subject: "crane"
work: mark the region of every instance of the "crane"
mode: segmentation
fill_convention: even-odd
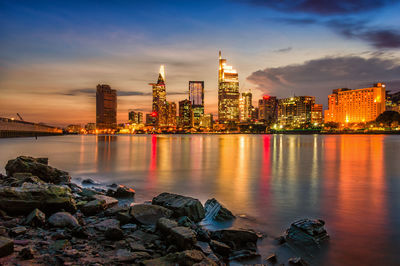
[[[20,114],[18,112],[17,115],[21,121],[24,121]]]

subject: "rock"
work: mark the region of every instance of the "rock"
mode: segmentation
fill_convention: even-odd
[[[103,195],[98,195],[100,194],[93,196],[94,199],[99,200],[104,200],[105,202],[105,207],[104,205],[105,209],[106,209],[110,208],[118,204],[118,200],[112,197],[107,196]]]
[[[102,195],[95,195],[94,197],[95,199],[83,205],[80,210],[87,216],[98,214],[100,212],[117,204],[118,204],[118,200],[111,197],[106,196]]]
[[[169,254],[165,256],[149,260],[143,261],[142,264],[148,266],[158,266],[162,265],[164,266],[171,265],[190,266],[195,264],[202,265],[218,265],[214,261],[206,257],[201,251],[197,250],[184,250],[186,251]]]
[[[224,222],[222,221],[228,221],[232,220],[236,218],[232,213],[231,211],[230,211],[221,204],[214,198],[213,198],[206,201],[204,209],[205,209],[205,213],[206,219],[207,219]]]
[[[69,213],[67,212],[57,212],[50,216],[48,220],[49,224],[55,227],[62,227],[60,228],[68,227],[70,228],[79,227],[80,225],[76,218]]]
[[[25,247],[27,248],[23,248],[19,253],[18,257],[22,259],[23,260],[29,260],[34,258],[34,252],[32,248],[30,247]]]
[[[106,238],[114,241],[121,240],[124,238],[124,235],[122,230],[118,228],[116,228],[110,227],[112,228],[107,228],[107,229],[104,234]]]
[[[68,240],[64,239],[65,240],[57,240],[52,243],[49,248],[53,250],[58,251],[63,250],[69,246],[70,246],[70,242]]]
[[[111,207],[106,210],[105,210],[104,214],[107,216],[112,216],[116,215],[120,212],[124,212],[128,213],[130,208],[129,206],[122,206],[116,205],[112,207]]]
[[[4,257],[9,255],[13,253],[14,251],[14,244],[13,240],[8,238],[2,237],[0,235],[0,257]]]
[[[97,183],[92,179],[89,178],[87,179],[82,180],[82,185],[100,185]]]
[[[179,226],[183,226],[192,228],[196,227],[196,225],[190,218],[186,216],[182,216],[177,219],[177,221],[179,225]]]
[[[132,218],[130,214],[128,213],[130,212],[120,212],[116,214],[117,221],[118,219],[122,225],[126,224],[131,222]]]
[[[75,227],[71,232],[72,236],[83,239],[87,239],[89,236],[90,235],[84,227],[80,226],[79,227]]]
[[[114,228],[118,229],[120,228],[120,224],[118,220],[114,219],[109,219],[102,221],[93,225],[94,228],[100,231],[101,231],[105,232],[107,229]]]
[[[273,254],[269,255],[265,260],[271,263],[275,264],[277,261],[277,256],[274,252]]]
[[[315,247],[319,248],[322,243],[329,239],[327,232],[324,227],[325,222],[321,220],[302,219],[295,222],[291,224],[290,228],[286,230],[285,238],[288,243],[296,245],[300,247],[311,247],[309,248]]]
[[[77,192],[79,196],[81,196],[84,200],[89,201],[94,199],[94,196],[99,195],[100,193],[92,189],[86,188],[82,188],[80,192]]]
[[[11,237],[12,236],[18,236],[26,233],[27,229],[25,227],[19,226],[20,227],[15,227],[11,229],[9,233]]]
[[[307,266],[309,265],[308,263],[301,258],[299,257],[294,257],[296,258],[291,258],[288,260],[288,264],[291,265]]]
[[[36,227],[41,226],[45,224],[45,214],[38,209],[36,208],[27,216],[25,220],[25,224]]]
[[[62,209],[73,213],[76,212],[76,207],[75,202],[71,193],[69,187],[50,184],[39,184],[25,183],[20,187],[0,186],[0,208],[11,214],[22,214],[26,215],[37,208],[46,213],[53,213]]]
[[[0,226],[0,235],[4,235],[8,232],[7,231],[6,227],[2,226]]]
[[[138,241],[140,241],[146,244],[147,245],[156,241],[160,239],[160,238],[158,235],[149,233],[139,229],[139,230],[134,231],[130,236],[132,236],[132,238]]]
[[[224,257],[228,257],[231,252],[231,248],[227,245],[221,242],[215,240],[211,240],[210,242],[210,246],[214,252]]]
[[[175,227],[170,230],[170,235],[173,240],[175,245],[176,245],[181,249],[189,249],[193,247],[193,246],[196,242],[197,241],[195,232],[191,229],[186,227],[178,226],[179,227]]]
[[[149,254],[149,253],[141,251],[139,252],[131,252],[125,249],[121,249],[117,250],[115,258],[116,260],[117,261],[121,263],[132,263],[139,259],[147,259],[151,257]],[[114,261],[110,262],[113,263],[113,262]]]
[[[255,258],[260,256],[261,255],[255,252],[256,251],[246,250],[238,250],[232,252],[230,257],[229,258],[230,261],[236,260],[237,261],[247,260]]]
[[[255,251],[256,251],[256,244],[258,239],[258,235],[254,232],[249,230],[242,230],[229,229],[225,230],[221,230],[215,231],[211,233],[211,238],[219,241],[224,243],[228,245],[234,250],[249,249]]]
[[[34,184],[41,183],[46,183],[44,182],[36,176],[34,176],[30,173],[14,173],[12,177],[7,178],[2,184],[6,186],[18,187],[22,185],[22,184],[26,182],[29,183],[36,183]]]
[[[194,246],[197,249],[203,252],[204,254],[209,255],[213,253],[213,251],[212,251],[209,243],[201,241],[197,241]],[[229,246],[228,248],[230,249]]]
[[[155,225],[159,219],[163,217],[168,218],[174,213],[170,210],[161,206],[144,204],[137,204],[132,206],[130,210],[130,214],[133,218],[136,221],[142,224],[151,225]]]
[[[8,176],[12,176],[15,173],[30,173],[35,176],[39,177],[42,181],[55,184],[65,183],[69,183],[71,178],[67,172],[59,170],[48,165],[48,158],[36,158],[24,156],[20,156],[15,159],[9,160],[5,168]]]
[[[280,245],[284,244],[286,241],[285,237],[283,236],[278,236],[280,237],[276,238],[277,243]]]
[[[126,186],[120,185],[119,185],[114,193],[114,195],[112,196],[119,198],[125,198],[134,197],[135,193],[135,190],[132,188]]]
[[[173,211],[175,217],[188,216],[192,221],[197,222],[201,221],[205,216],[205,212],[203,207],[199,200],[193,198],[175,194],[165,192],[152,199],[152,204],[162,206],[167,208]]]
[[[210,236],[210,232],[205,228],[201,226],[197,226],[197,228],[195,229],[197,237],[198,240],[208,242],[211,240]]]
[[[123,225],[122,224],[121,229],[126,230],[135,231],[137,229],[137,225],[135,224],[128,223],[128,224]]]
[[[157,221],[157,225],[156,225],[158,230],[165,234],[169,234],[169,233],[173,227],[174,228],[178,226],[178,224],[176,221],[166,218],[162,217]]]

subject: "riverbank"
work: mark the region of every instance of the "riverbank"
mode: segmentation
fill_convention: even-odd
[[[67,172],[49,166],[47,158],[19,157],[8,162],[6,166],[7,176],[0,176],[0,260],[2,265],[24,264],[71,265],[135,264],[142,265],[220,265],[250,261],[261,263],[274,263],[283,261],[275,254],[259,254],[257,244],[267,236],[250,229],[225,229],[209,231],[204,224],[211,223],[228,222],[236,218],[231,212],[214,199],[209,199],[203,207],[200,201],[191,197],[168,193],[162,193],[153,198],[151,202],[133,204],[135,192],[133,188],[115,184],[101,185],[90,179],[83,180],[81,186],[70,182],[71,178]],[[304,253],[317,252],[320,246],[328,237],[322,221],[306,219],[293,223],[283,236],[276,240],[277,249],[288,245],[311,248]],[[299,258],[291,258],[292,264],[307,265],[306,260]],[[262,262],[263,257],[268,259]]]

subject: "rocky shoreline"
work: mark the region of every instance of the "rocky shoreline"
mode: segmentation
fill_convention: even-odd
[[[208,220],[219,222],[232,220],[236,217],[215,199],[208,200],[204,205],[195,198],[165,192],[153,198],[149,203],[133,204],[135,189],[123,185],[111,184],[104,188],[96,188],[96,182],[90,179],[82,180],[82,186],[72,183],[70,175],[66,172],[49,166],[47,158],[37,158],[21,156],[7,162],[5,175],[0,175],[0,265],[167,265],[228,265],[233,262],[241,263],[259,257],[257,244],[263,236],[251,229],[227,229],[210,231],[202,225],[201,221]],[[284,235],[277,239],[277,245],[288,245],[302,249],[318,249],[329,238],[322,220],[305,219],[294,222]],[[262,261],[267,265],[281,264],[283,262],[274,253]],[[306,261],[298,256],[287,260],[288,265],[309,265]]]

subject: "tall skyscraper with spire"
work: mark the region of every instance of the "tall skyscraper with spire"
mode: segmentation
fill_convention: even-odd
[[[230,66],[226,64],[226,59],[222,59],[221,51],[219,51],[219,60],[218,83],[218,117],[219,123],[228,123],[233,122],[235,123],[239,121],[239,96],[240,98],[239,89],[239,84],[238,75],[237,71]]]
[[[156,126],[166,126],[167,124],[167,119],[168,115],[167,110],[166,93],[165,78],[165,70],[163,65],[161,65],[158,77],[157,83],[151,83],[148,85],[152,85],[152,94],[153,98],[152,105],[152,117],[154,117]]]

